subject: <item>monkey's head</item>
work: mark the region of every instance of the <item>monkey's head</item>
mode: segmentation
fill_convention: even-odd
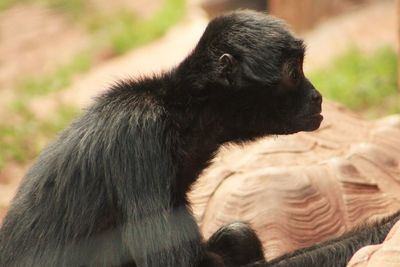
[[[193,87],[189,89],[194,97],[203,103],[205,116],[219,118],[214,121],[224,126],[210,125],[212,127],[222,127],[227,140],[244,140],[271,134],[289,134],[301,131],[312,131],[318,129],[322,120],[321,111],[322,96],[303,74],[303,62],[305,50],[303,42],[291,34],[280,20],[257,12],[247,11],[238,11],[218,17],[210,22],[194,51],[180,67],[184,67],[187,71],[184,76],[191,81]]]

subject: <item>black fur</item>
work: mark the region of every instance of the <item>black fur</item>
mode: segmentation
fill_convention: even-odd
[[[104,94],[78,119],[44,150],[24,178],[0,229],[0,267],[17,266],[156,266],[165,267],[188,266],[237,266],[260,259],[260,244],[252,230],[245,225],[230,225],[220,230],[207,244],[203,241],[189,207],[186,194],[202,170],[207,166],[219,147],[224,143],[249,141],[269,134],[286,134],[317,129],[321,122],[321,96],[304,76],[301,68],[304,52],[302,41],[292,36],[278,20],[256,12],[240,11],[217,18],[210,23],[194,51],[178,66],[170,71],[154,77],[119,82]],[[249,249],[236,257],[229,251],[220,256],[223,245],[228,243],[234,254],[240,252],[232,240],[236,238],[238,244],[254,244],[255,251]],[[243,232],[253,233],[243,239]],[[222,233],[228,233],[227,239]]]
[[[242,222],[237,222],[222,227],[211,236],[207,243],[207,249],[210,251],[215,253],[223,258],[223,261],[226,266],[242,266],[253,263],[258,261],[265,262],[265,260],[261,242],[255,232],[251,228],[250,226]]]
[[[257,266],[290,267],[345,267],[356,251],[365,246],[382,243],[390,230],[393,226],[400,218],[400,211],[392,215],[373,224],[366,225],[356,228],[350,232],[345,234],[339,238],[320,243],[314,246],[302,249],[286,255],[284,255],[266,264],[264,262],[260,262]]]

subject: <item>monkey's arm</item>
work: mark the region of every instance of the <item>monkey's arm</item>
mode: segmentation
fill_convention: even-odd
[[[326,241],[316,245],[295,251],[291,253],[282,256],[266,263],[260,262],[245,267],[259,267],[263,266],[272,267],[305,267],[345,267],[356,251],[365,246],[373,244],[378,244],[384,241],[385,238],[393,226],[400,218],[400,212],[398,212],[375,223],[360,227],[335,239]]]

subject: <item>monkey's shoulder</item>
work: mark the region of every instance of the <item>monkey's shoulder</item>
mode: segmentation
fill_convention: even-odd
[[[135,121],[161,120],[165,119],[165,107],[159,92],[166,90],[166,86],[160,79],[154,78],[142,78],[138,79],[127,79],[118,81],[102,94],[96,98],[93,106],[89,108],[91,114],[95,114],[99,115],[103,118],[108,118],[116,122],[120,119],[129,119]]]

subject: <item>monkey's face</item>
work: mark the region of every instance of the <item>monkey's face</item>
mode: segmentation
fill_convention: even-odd
[[[251,139],[268,135],[292,134],[302,131],[313,131],[319,128],[323,118],[321,114],[321,108],[322,98],[320,94],[304,76],[296,85],[288,85],[286,81],[281,81],[273,87],[261,88],[263,87],[254,87],[244,91],[239,92],[230,98],[234,104],[224,111],[221,124],[226,124],[231,141],[236,141]]]
[[[304,75],[302,66],[303,64],[303,53],[299,56],[294,58],[290,58],[283,64],[282,71],[282,75],[275,88],[271,88],[275,94],[271,97],[275,100],[274,109],[279,112],[275,112],[271,111],[274,116],[274,123],[276,124],[275,133],[278,134],[289,134],[301,131],[312,131],[318,129],[323,119],[321,112],[322,96],[314,87],[310,81]]]
[[[304,48],[301,41],[297,40],[298,45],[290,51],[282,52],[274,66],[264,73],[257,72],[258,65],[241,62],[229,54],[223,54],[220,59],[221,68],[225,73],[225,94],[226,100],[220,100],[220,106],[224,101],[228,103],[222,117],[233,140],[244,140],[271,134],[290,134],[302,131],[312,131],[318,129],[323,119],[321,112],[322,97],[303,73],[303,66]]]

